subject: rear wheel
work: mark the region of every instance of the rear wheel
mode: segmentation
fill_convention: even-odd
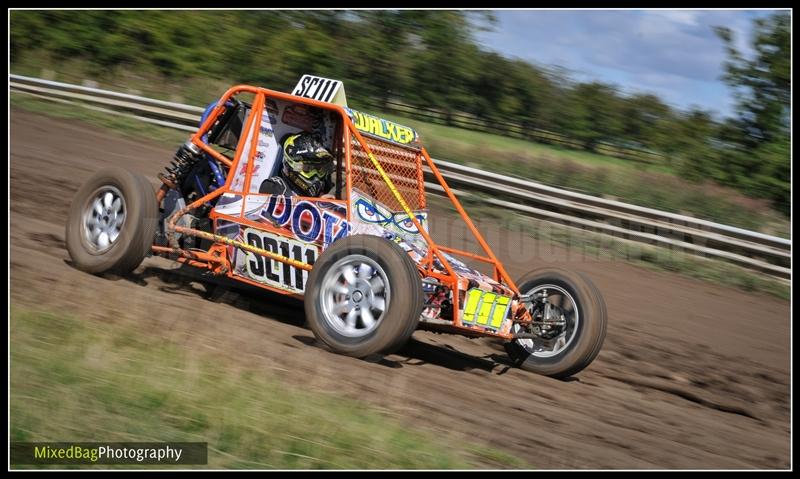
[[[356,357],[362,357],[377,353],[390,353],[402,346],[417,327],[422,309],[423,297],[420,277],[415,264],[404,250],[394,243],[377,236],[355,235],[337,241],[325,251],[315,263],[309,277],[304,301],[307,320],[316,337],[335,352]]]
[[[507,351],[522,369],[557,378],[564,378],[573,375],[587,367],[599,353],[605,337],[607,321],[606,307],[600,292],[592,282],[582,274],[555,268],[548,268],[530,272],[517,282],[520,293],[546,299],[546,303],[538,300],[534,315],[535,320],[547,320],[536,325],[539,335],[534,338],[518,339],[506,344]],[[522,327],[515,325],[515,332],[521,332]]]
[[[114,167],[100,171],[88,179],[76,194],[70,207],[65,235],[67,249],[74,265],[79,269],[94,274],[110,273],[126,274],[136,269],[151,251],[157,226],[158,208],[153,188],[145,177],[130,172],[121,168]]]

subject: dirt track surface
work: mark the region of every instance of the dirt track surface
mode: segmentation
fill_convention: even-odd
[[[223,288],[163,259],[148,258],[132,278],[113,280],[88,275],[70,267],[63,241],[68,202],[86,175],[105,165],[120,165],[153,178],[174,154],[172,149],[125,138],[78,123],[57,120],[14,109],[11,115],[11,306],[65,312],[108,321],[124,315],[141,322],[144,331],[156,332],[193,348],[209,348],[312,390],[335,391],[370,403],[411,426],[460,435],[473,444],[484,443],[526,457],[528,462],[544,469],[581,468],[789,468],[790,326],[789,302],[721,287],[667,273],[659,273],[603,258],[574,255],[513,233],[490,231],[489,238],[513,278],[542,265],[559,265],[587,273],[604,294],[610,318],[605,346],[593,364],[570,381],[559,381],[508,367],[502,347],[489,341],[419,332],[400,353],[372,362],[335,355],[315,345],[311,331],[303,327],[302,304],[272,294]],[[446,222],[435,222],[431,225],[435,237],[461,238]]]

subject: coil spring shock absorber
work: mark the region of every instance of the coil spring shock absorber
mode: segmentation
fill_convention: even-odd
[[[202,153],[199,147],[198,147],[189,140],[178,148],[170,165],[165,167],[167,174],[161,173],[158,174],[159,179],[169,188],[174,189],[178,189],[184,178],[200,158]]]
[[[189,139],[178,148],[170,165],[165,167],[166,173],[159,173],[158,177],[163,184],[159,192],[161,195],[158,199],[167,197],[171,188],[173,197],[168,208],[164,203],[163,220],[163,228],[159,234],[162,242],[174,248],[190,248],[196,246],[196,241],[193,237],[180,234],[170,229],[168,225],[170,219],[178,213],[180,217],[176,224],[185,227],[194,228],[198,221],[196,217],[181,209],[185,204],[178,203],[178,199],[184,195],[181,189],[185,179],[202,156],[202,150],[194,144]],[[184,201],[191,201],[187,197]]]

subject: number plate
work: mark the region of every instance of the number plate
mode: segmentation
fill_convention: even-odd
[[[253,280],[295,293],[304,293],[309,272],[279,261],[275,260],[250,252],[245,252],[245,276]],[[251,245],[285,257],[311,264],[315,262],[320,251],[316,245],[302,242],[248,227],[244,232],[245,241]]]
[[[466,292],[462,317],[462,322],[466,324],[473,324],[484,327],[494,329],[500,329],[508,313],[511,301],[511,297],[500,295],[495,293],[472,288]]]

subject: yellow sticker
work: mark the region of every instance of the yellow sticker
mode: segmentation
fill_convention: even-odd
[[[411,128],[355,110],[349,109],[355,127],[359,130],[387,141],[403,145],[408,145],[415,142],[417,138],[416,132]]]
[[[485,292],[482,298],[481,305],[478,312],[477,324],[482,325],[488,325],[489,315],[494,304],[495,299],[497,295],[489,292]]]
[[[506,316],[510,302],[510,298],[505,296],[498,296],[497,300],[495,304],[492,316],[491,326],[494,328],[500,328],[501,325]]]
[[[467,323],[474,323],[483,326],[499,329],[508,312],[510,301],[509,297],[496,294],[492,292],[488,292],[473,288],[467,291],[465,300],[464,311],[462,318],[462,322]]]
[[[475,313],[478,308],[483,291],[476,289],[470,289],[466,295],[467,297],[465,305],[464,313],[463,322],[475,322]]]

